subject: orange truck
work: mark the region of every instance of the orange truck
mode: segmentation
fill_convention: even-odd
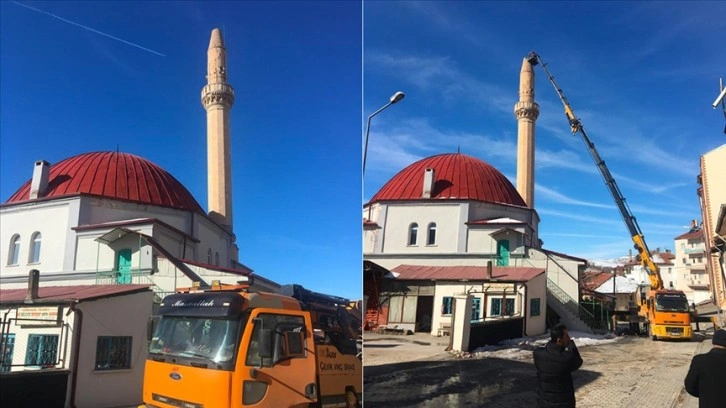
[[[290,407],[359,407],[362,395],[362,363],[357,343],[361,330],[360,311],[346,299],[312,292],[297,285],[282,286],[280,294],[251,292],[248,285],[222,285],[214,281],[210,287],[184,289],[166,297],[159,306],[156,323],[150,341],[144,376],[143,403],[139,408],[164,407],[204,408],[261,407],[277,408]]]

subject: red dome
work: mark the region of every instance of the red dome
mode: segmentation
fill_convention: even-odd
[[[47,191],[40,198],[48,198],[84,194],[193,211],[204,212],[202,208],[187,189],[169,173],[152,162],[132,154],[113,152],[95,152],[82,154],[66,159],[50,166]],[[5,203],[28,202],[31,184],[30,180],[25,183]]]
[[[422,195],[425,169],[430,168],[434,169],[434,175],[435,179],[431,199],[443,199],[472,200],[520,206],[526,206],[524,201],[509,180],[495,168],[481,160],[459,153],[437,155],[423,159],[408,166],[386,183],[371,199],[370,203],[387,200],[423,200]]]

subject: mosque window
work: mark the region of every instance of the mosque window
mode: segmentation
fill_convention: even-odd
[[[9,248],[7,265],[18,265],[19,256],[20,250],[20,236],[16,233],[11,239]]]
[[[416,223],[412,223],[409,228],[409,234],[408,245],[412,246],[417,245],[417,240],[418,224]]]
[[[208,250],[208,255],[207,264],[211,265],[212,263],[212,251],[210,247]]]
[[[427,245],[435,245],[436,243],[436,223],[431,223],[428,225],[427,236]]]
[[[220,265],[219,260],[219,253],[217,252],[215,252],[215,265],[218,266]]]
[[[41,232],[36,232],[31,236],[31,241],[30,254],[29,263],[39,263],[41,246]]]

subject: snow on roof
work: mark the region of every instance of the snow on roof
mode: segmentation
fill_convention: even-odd
[[[632,293],[638,291],[638,283],[633,279],[620,276],[616,276],[615,285],[615,291],[613,291],[613,282],[612,277],[595,289],[595,292],[608,294],[615,293]]]

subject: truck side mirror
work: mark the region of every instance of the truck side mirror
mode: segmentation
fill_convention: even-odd
[[[267,329],[261,328],[258,333],[259,333],[258,340],[259,344],[259,348],[258,353],[261,358],[273,358],[273,332],[271,329]]]

